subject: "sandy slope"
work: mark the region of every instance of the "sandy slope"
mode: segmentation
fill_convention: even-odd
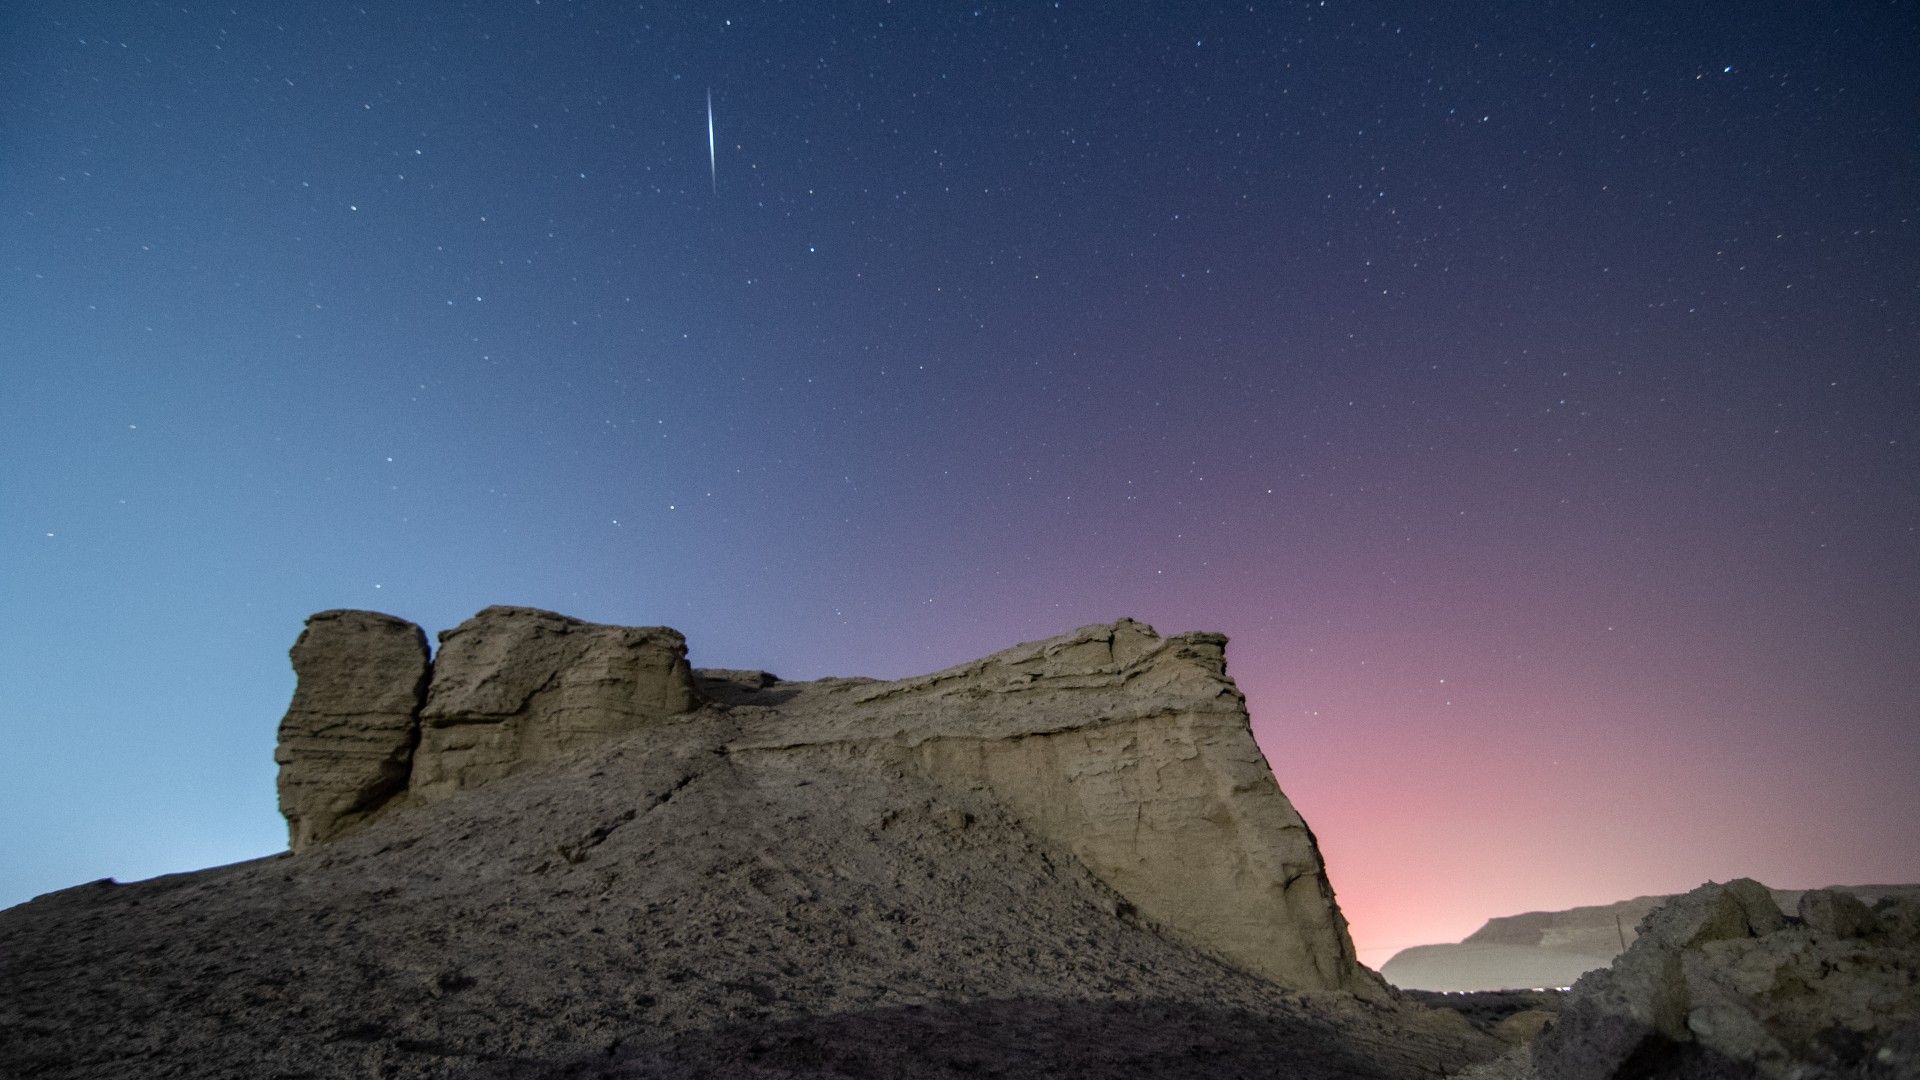
[[[1071,857],[1038,841],[991,803],[833,750],[740,756],[723,752],[738,730],[723,708],[707,708],[660,731],[601,745],[436,804],[408,808],[317,850],[129,885],[82,885],[0,913],[0,1075],[11,1077],[711,1076],[1079,1075],[1094,1076],[1433,1076],[1486,1056],[1489,1044],[1455,1020],[1408,1007],[1293,995],[1158,934]]]

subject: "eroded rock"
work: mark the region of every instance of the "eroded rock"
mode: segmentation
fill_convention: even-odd
[[[1897,946],[1920,949],[1920,896],[1905,895],[1882,897],[1873,908],[1880,933],[1888,942]]]
[[[1535,1044],[1532,1063],[1547,1080],[1592,1080],[1661,1075],[1724,1075],[1802,1080],[1857,1075],[1920,1075],[1903,1069],[1903,1033],[1920,1023],[1920,952],[1893,937],[1860,901],[1843,893],[1814,891],[1801,898],[1802,919],[1786,920],[1765,888],[1745,879],[1724,885],[1707,884],[1650,913],[1633,944],[1606,969],[1587,974],[1575,985],[1560,1016]]]
[[[1404,990],[1478,991],[1570,986],[1582,973],[1607,966],[1637,935],[1636,926],[1654,909],[1675,899],[1677,895],[1649,895],[1607,904],[1495,917],[1458,943],[1411,946],[1395,954],[1379,969],[1390,983]],[[1861,884],[1831,887],[1862,902],[1880,919],[1882,910],[1897,911],[1905,902],[1920,905],[1920,885]],[[1799,911],[1802,898],[1813,890],[1770,889],[1775,905],[1782,911]],[[1817,898],[1814,904],[1831,904]]]
[[[1071,852],[1145,917],[1243,968],[1294,987],[1384,996],[1384,984],[1357,962],[1312,832],[1279,787],[1251,733],[1243,696],[1226,675],[1223,635],[1198,633],[1163,638],[1143,623],[1124,620],[1022,645],[934,674],[892,682],[822,684],[782,705],[780,722],[746,730],[735,751],[763,753],[835,746],[912,765],[940,782],[989,793],[1033,832]]]
[[[1821,889],[1807,891],[1801,898],[1798,908],[1799,919],[1809,928],[1838,937],[1863,937],[1873,932],[1877,927],[1874,912],[1855,896],[1840,890]]]
[[[1077,859],[1114,894],[1114,916],[1142,919],[1241,968],[1297,989],[1342,990],[1384,1000],[1386,987],[1356,959],[1313,835],[1279,787],[1252,736],[1243,697],[1226,674],[1224,636],[1198,633],[1166,637],[1133,620],[1088,627],[925,676],[889,682],[849,678],[790,684],[761,671],[689,670],[684,639],[672,629],[602,626],[527,608],[493,607],[442,635],[411,753],[385,762],[378,789],[386,798],[404,788],[409,802],[432,802],[612,738],[645,732],[663,754],[685,740],[667,720],[700,706],[727,717],[734,737],[708,752],[744,759],[844,764],[919,775],[969,798],[986,797],[1036,837]],[[306,742],[281,746],[290,775],[301,775]],[[406,743],[409,701],[395,704],[392,741]],[[933,816],[953,832],[966,831],[968,812],[951,808]],[[360,653],[343,643],[325,671],[353,669]],[[315,637],[306,650],[334,649],[334,639]],[[307,830],[299,847],[338,832]],[[323,624],[351,622],[331,612]]]
[[[430,800],[505,776],[526,763],[542,761],[691,709],[697,702],[683,636],[666,627],[623,627],[594,624],[531,608],[494,606],[440,636],[440,646],[421,719],[421,735],[408,788],[411,796]]]
[[[328,840],[368,818],[407,786],[419,712],[429,677],[428,646],[423,630],[408,621],[375,612],[333,609],[312,615],[289,654],[299,682],[279,731],[276,754],[280,808],[288,823],[290,847],[296,851]]]
[[[282,748],[290,781],[363,759],[316,738],[339,717],[383,716],[384,748],[420,743],[412,756],[373,755],[385,801],[360,824],[313,850],[128,885],[68,889],[0,915],[0,1075],[261,1077],[726,1076],[757,1074],[1213,1076],[1248,1074],[1432,1080],[1494,1055],[1498,1043],[1462,1016],[1393,998],[1357,964],[1314,843],[1255,747],[1217,635],[1162,636],[1131,620],[1083,629],[915,679],[784,682],[754,670],[688,673],[678,633],[596,626],[528,609],[489,609],[447,635],[430,678],[419,631],[383,615],[323,612],[293,654],[301,679]],[[288,800],[299,830],[312,818]]]

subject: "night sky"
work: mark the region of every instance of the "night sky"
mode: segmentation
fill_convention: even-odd
[[[1220,630],[1276,776],[1318,833],[1364,960],[1469,932],[1487,917],[1755,876],[1780,886],[1920,880],[1920,12],[1912,2],[1726,5],[1627,3],[749,3],[14,3],[0,27],[0,904],[104,875],[128,879],[279,851],[272,743],[294,683],[285,653],[313,610],[368,606],[443,630],[493,602],[685,631],[696,665],[897,677],[1127,614],[1167,631]]]

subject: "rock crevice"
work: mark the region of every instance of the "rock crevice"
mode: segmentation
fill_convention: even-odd
[[[602,626],[531,608],[495,606],[442,634],[439,655],[430,659],[424,631],[410,622],[372,611],[327,611],[313,615],[290,653],[298,682],[276,746],[281,807],[289,827],[289,845],[295,852],[332,839],[404,801],[432,801],[693,708],[697,702],[683,638],[671,629]]]

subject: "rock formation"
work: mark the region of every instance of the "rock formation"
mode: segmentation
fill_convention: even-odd
[[[1606,966],[1637,937],[1639,923],[1656,908],[1677,898],[1673,895],[1655,895],[1606,904],[1493,918],[1459,943],[1412,946],[1393,955],[1380,970],[1389,983],[1404,990],[1477,991],[1569,986],[1583,973]],[[1920,885],[1848,885],[1831,887],[1869,906],[1887,897],[1910,896],[1920,900]],[[1774,902],[1784,910],[1794,910],[1805,890],[1773,889]]]
[[[1312,834],[1278,787],[1250,733],[1243,697],[1225,673],[1224,636],[1194,633],[1164,639],[1142,623],[1124,620],[1009,649],[935,674],[890,683],[851,679],[787,684],[764,672],[705,672],[697,681],[740,726],[725,752],[733,755],[858,756],[878,765],[913,769],[941,784],[987,793],[1036,835],[1070,852],[1144,916],[1245,969],[1287,985],[1382,996],[1379,981],[1357,962]],[[405,704],[380,682],[362,707],[381,716],[391,745],[378,786],[334,765],[340,753],[322,744],[320,765],[305,761],[307,741],[281,744],[283,787],[301,797],[283,805],[295,851],[351,828],[387,798],[432,801],[616,736],[654,727],[663,750],[678,740],[667,718],[687,714],[702,701],[681,635],[669,629],[601,626],[527,608],[491,607],[443,635],[424,703],[410,723],[394,710]],[[309,630],[295,650],[302,683],[284,728],[304,732],[309,699],[326,700],[335,711],[355,708],[338,673],[368,662],[368,631],[338,637]],[[329,612],[312,625],[383,627],[393,637],[406,625],[386,616]],[[306,669],[322,682],[308,691]],[[339,655],[319,658],[337,640]]]
[[[1217,635],[1160,636],[1134,621],[1096,626],[913,680],[783,682],[762,671],[687,671],[677,633],[598,627],[524,609],[490,609],[447,636],[421,696],[417,631],[385,616],[334,612],[315,618],[294,657],[301,680],[280,753],[295,853],[129,885],[97,881],[0,913],[0,1076],[352,1077],[982,1075],[1192,1078],[1255,1073],[1406,1080],[1443,1075],[1499,1049],[1462,1019],[1400,1001],[1356,964],[1312,839],[1258,755]]]
[[[613,735],[633,732],[650,722],[689,711],[697,704],[683,636],[665,627],[628,628],[593,624],[534,609],[494,606],[442,635],[421,722],[421,737],[407,791],[415,798],[434,798],[499,778],[527,763],[548,760]]]
[[[1749,879],[1703,886],[1655,910],[1640,924],[1637,940],[1606,969],[1583,975],[1531,1052],[1533,1066],[1545,1080],[1612,1080],[1648,1076],[1757,1076],[1773,1080],[1852,1076],[1920,1077],[1920,902],[1909,896],[1886,897],[1872,910],[1851,894],[1817,889],[1799,897],[1798,918],[1785,917],[1767,888]]]
[[[281,806],[294,852],[329,839],[370,819],[396,799],[431,800],[505,776],[517,769],[690,710],[697,702],[682,635],[663,627],[631,628],[593,624],[534,609],[495,605],[442,635],[439,655],[430,666],[421,628],[388,615],[361,611],[326,611],[312,617],[291,653],[298,681],[276,748]]]
[[[417,732],[417,720],[428,681],[429,659],[425,634],[413,623],[373,612],[336,610],[313,614],[290,652],[298,682],[294,697],[280,726],[276,754],[280,806],[288,824],[290,848],[297,850],[329,839],[362,822],[407,786]]]
[[[749,725],[732,749],[739,753],[787,752],[813,747],[838,747],[882,759],[900,759],[946,785],[987,792],[1036,834],[1071,852],[1145,917],[1253,972],[1287,985],[1379,995],[1376,977],[1358,964],[1311,832],[1277,785],[1250,732],[1243,696],[1225,675],[1224,636],[1192,633],[1163,639],[1142,623],[1123,620],[1011,649],[931,675],[891,683],[825,685],[782,706],[779,722]]]

